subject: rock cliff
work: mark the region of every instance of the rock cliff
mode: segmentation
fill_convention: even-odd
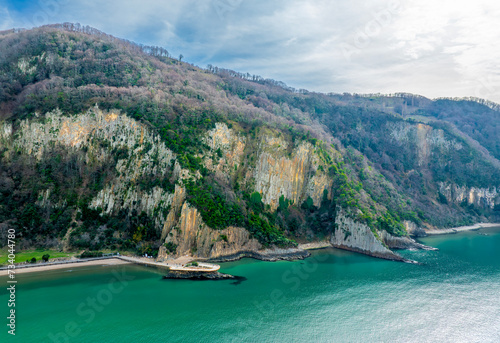
[[[367,225],[354,221],[344,210],[340,210],[335,220],[336,228],[335,232],[332,235],[330,241],[333,246],[339,248],[354,251],[381,258],[400,261],[403,261],[404,259],[390,250],[382,241],[377,231],[370,229]]]
[[[313,146],[308,143],[304,143],[292,150],[289,157],[283,155],[287,148],[287,143],[282,139],[265,136],[261,144],[261,148],[258,157],[256,166],[253,172],[253,177],[255,181],[255,190],[262,194],[262,199],[265,204],[269,204],[274,211],[279,205],[279,199],[282,195],[287,199],[291,200],[296,204],[300,204],[311,196],[315,206],[319,206],[323,195],[323,191],[331,188],[332,182],[321,169],[319,171],[320,159],[316,154]]]
[[[399,144],[407,144],[412,145],[417,149],[418,163],[419,166],[424,166],[428,163],[430,158],[435,158],[439,155],[447,155],[447,152],[451,150],[462,150],[464,145],[455,139],[450,139],[445,136],[445,132],[441,129],[435,129],[428,125],[420,123],[414,124],[403,122],[397,123],[389,124],[390,135],[393,140]]]
[[[170,229],[166,235],[166,242],[170,242],[176,245],[176,251],[171,256],[176,257],[188,255],[201,258],[214,258],[238,253],[242,251],[257,251],[262,247],[257,240],[251,238],[249,232],[242,228],[232,227],[222,230],[214,230],[208,227],[203,221],[197,209],[185,202],[182,206],[180,215],[177,226]],[[165,249],[161,249],[163,253],[158,257],[165,258],[167,253]]]
[[[480,207],[487,207],[493,209],[496,205],[500,204],[500,193],[495,186],[488,189],[482,188],[459,186],[454,184],[439,182],[439,192],[445,196],[448,202],[459,204],[465,203],[469,205],[474,205]]]

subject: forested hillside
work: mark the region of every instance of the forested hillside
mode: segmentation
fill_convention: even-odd
[[[13,226],[21,238],[21,247],[43,246],[70,249],[118,249],[151,254],[189,254],[204,257],[275,247],[294,247],[297,243],[329,239],[340,230],[347,247],[357,234],[346,224],[346,216],[367,229],[366,233],[385,246],[385,235],[405,237],[409,228],[415,231],[463,225],[475,222],[500,220],[500,112],[490,104],[471,100],[432,100],[408,94],[388,96],[376,95],[324,94],[292,89],[280,82],[210,66],[205,69],[172,58],[166,49],[139,45],[110,36],[94,29],[66,23],[29,30],[0,31],[0,236]]]

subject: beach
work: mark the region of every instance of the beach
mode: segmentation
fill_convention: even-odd
[[[427,230],[425,231],[427,235],[433,235],[450,234],[459,232],[463,231],[478,230],[482,228],[484,228],[495,227],[500,226],[500,223],[479,223],[472,225],[468,226],[464,226],[452,228],[435,230]]]
[[[38,272],[50,270],[65,269],[70,268],[90,266],[97,266],[99,265],[108,266],[127,264],[131,263],[117,258],[111,258],[109,259],[98,260],[88,261],[82,261],[69,263],[53,264],[49,264],[45,265],[41,263],[41,264],[35,266],[29,267],[19,268],[15,268],[15,274],[27,273],[32,272]],[[0,270],[0,276],[5,276],[9,273],[7,269],[2,269],[4,270]]]

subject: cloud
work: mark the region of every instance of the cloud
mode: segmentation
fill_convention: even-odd
[[[500,103],[500,79],[498,64],[500,53],[498,23],[500,19],[500,4],[493,0],[460,1],[410,0],[336,1],[320,0],[307,2],[298,0],[253,1],[231,0],[136,1],[126,0],[71,2],[67,0],[53,0],[60,6],[48,15],[39,3],[20,5],[13,1],[7,3],[10,15],[8,25],[19,26],[33,18],[42,18],[50,22],[72,21],[90,25],[116,36],[147,44],[162,45],[174,55],[182,53],[186,60],[201,66],[212,64],[283,81],[294,87],[326,92],[387,92],[408,91],[431,97],[480,95]]]
[[[14,23],[10,15],[10,13],[7,7],[2,7],[0,4],[0,30],[5,30],[13,27]]]

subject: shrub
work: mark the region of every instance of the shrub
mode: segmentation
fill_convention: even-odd
[[[165,247],[169,253],[173,253],[174,255],[176,252],[177,246],[178,245],[171,242],[168,242],[164,244]]]
[[[85,258],[102,257],[103,255],[103,253],[98,251],[89,251],[85,250],[80,256],[80,258]]]

